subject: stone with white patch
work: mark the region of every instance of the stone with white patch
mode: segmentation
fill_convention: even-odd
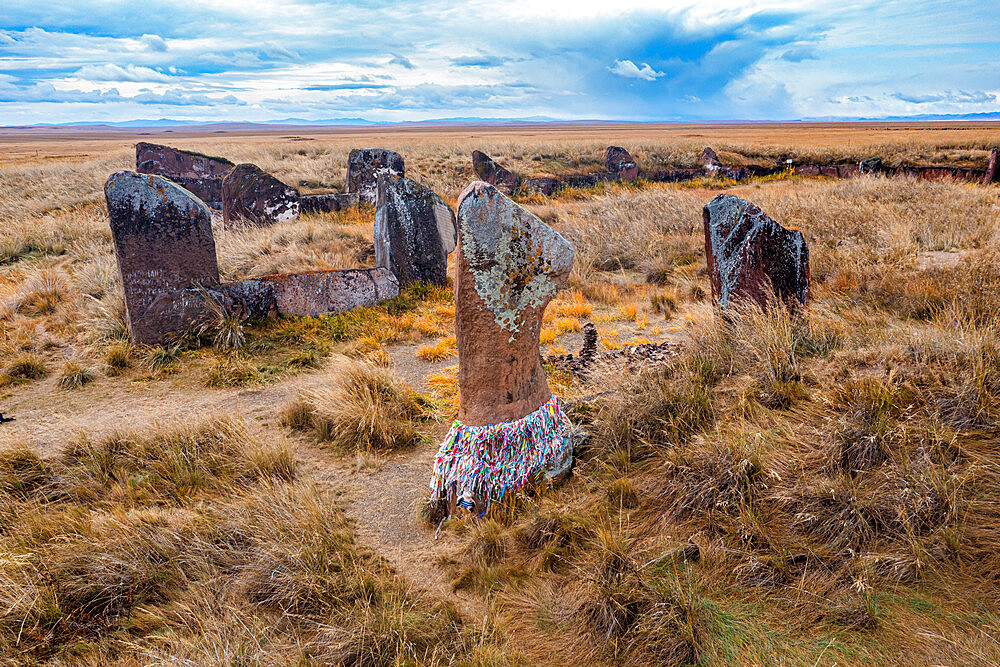
[[[403,158],[397,153],[388,149],[376,148],[351,150],[348,159],[345,193],[357,193],[361,202],[375,206],[377,198],[377,184],[380,174],[401,177],[405,175],[405,167]]]
[[[226,228],[245,226],[268,226],[281,222],[298,219],[300,212],[300,196],[297,190],[285,184],[255,165],[246,163],[238,165],[231,170],[224,180],[222,190],[224,219]]]
[[[605,157],[606,164],[608,171],[614,179],[618,180],[629,181],[637,179],[639,172],[637,164],[627,149],[619,146],[610,146],[606,148]]]
[[[219,285],[219,273],[209,211],[203,202],[188,191],[160,176],[119,170],[109,178],[105,186],[106,201],[124,295],[130,335],[134,342],[142,344],[159,344],[184,333],[207,317],[204,305],[191,290],[195,288],[216,289]],[[183,296],[164,302],[163,295],[186,291]]]
[[[769,307],[772,292],[791,307],[807,303],[809,296],[809,256],[808,247],[801,232],[784,228],[765,214],[753,204],[731,194],[719,194],[704,208],[703,216],[707,263],[714,302],[723,310],[742,299],[754,301],[762,307]]]
[[[456,332],[459,354],[460,422],[475,426],[516,420],[538,409],[551,395],[539,353],[539,336],[545,307],[567,280],[573,263],[574,251],[571,243],[528,211],[515,203],[486,182],[475,182],[465,189],[458,202],[458,250],[455,279],[456,309]]]
[[[433,191],[411,179],[382,174],[379,178],[374,234],[377,266],[390,269],[402,286],[417,283],[445,285],[447,281],[447,257],[455,248],[457,237],[455,215],[451,208]]]

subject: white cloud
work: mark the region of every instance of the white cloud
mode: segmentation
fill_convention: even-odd
[[[86,65],[75,72],[74,76],[80,79],[95,81],[119,81],[142,82],[167,82],[171,80],[169,76],[152,68],[130,64],[123,67],[113,64],[103,64],[101,65]]]
[[[616,60],[614,66],[607,68],[613,73],[622,77],[639,79],[647,81],[654,81],[658,78],[665,76],[665,72],[658,72],[645,62],[640,69],[632,60]]]
[[[144,34],[140,37],[140,41],[147,46],[148,50],[152,52],[166,52],[168,49],[166,42],[162,37],[152,34]]]

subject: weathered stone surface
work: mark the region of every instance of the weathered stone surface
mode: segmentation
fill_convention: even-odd
[[[473,169],[478,179],[491,184],[507,196],[513,196],[520,183],[520,177],[504,168],[484,153],[477,150],[472,152]]]
[[[235,164],[225,158],[211,157],[198,153],[140,141],[136,146],[136,171],[141,173],[161,175],[189,190],[211,207],[221,209],[222,205],[221,192],[221,181]]]
[[[723,166],[722,163],[717,154],[711,147],[706,147],[702,152],[700,156],[701,161],[706,171],[710,173],[713,173]]]
[[[355,149],[351,151],[348,158],[347,175],[345,191],[349,193],[357,193],[361,202],[375,206],[377,196],[377,183],[379,175],[384,174],[395,176],[405,176],[404,159],[397,153],[388,149],[374,148],[367,149]]]
[[[345,312],[360,307],[373,305],[399,295],[399,284],[392,272],[384,268],[371,268],[305,272],[297,274],[279,274],[248,279],[226,286],[225,291],[248,316],[261,317],[274,312],[282,314],[301,316],[315,316]]]
[[[996,182],[1000,182],[1000,149],[994,148],[991,153],[983,183],[988,185]]]
[[[638,179],[638,166],[630,154],[625,148],[618,146],[610,146],[606,148],[605,157],[606,167],[614,179],[628,181]]]
[[[475,181],[461,194],[458,205],[459,235],[455,283],[456,305],[456,332],[459,356],[460,423],[476,426],[516,420],[538,409],[551,395],[539,355],[539,337],[544,308],[568,278],[573,261],[574,247],[563,237],[487,183]]]
[[[451,208],[433,191],[411,179],[383,174],[379,177],[374,234],[377,266],[388,268],[397,278],[400,285],[405,286],[416,282],[443,285],[447,283],[447,256],[456,247],[457,229],[455,215]]]
[[[255,165],[246,163],[238,165],[232,169],[223,181],[223,214],[226,228],[243,225],[268,226],[280,222],[297,219],[300,213],[300,196],[296,189],[281,182]]]
[[[559,187],[561,183],[558,179],[549,177],[535,177],[527,179],[523,182],[523,190],[528,193],[539,194],[545,196],[551,196]]]
[[[703,217],[708,271],[712,286],[713,299],[721,308],[727,308],[737,299],[750,299],[765,307],[769,304],[768,282],[778,297],[791,306],[807,303],[809,293],[809,268],[808,247],[800,231],[786,229],[770,218],[756,206],[734,195],[719,194],[704,208]]]
[[[186,190],[161,176],[119,170],[109,178],[105,186],[106,201],[125,300],[130,333],[135,342],[143,344],[160,344],[171,336],[185,333],[199,318],[195,299],[177,297],[180,301],[153,307],[158,297],[196,286],[214,290],[219,284],[219,273],[209,212],[203,202]]]
[[[875,174],[883,172],[883,160],[879,157],[870,157],[858,163],[859,173],[864,174]]]
[[[306,195],[301,195],[299,201],[301,214],[308,214],[327,213],[339,211],[357,205],[359,200],[357,193],[332,193],[330,194]]]
[[[793,166],[793,172],[798,175],[809,176],[816,176],[820,175],[820,166],[816,164],[799,164]]]
[[[664,169],[666,170],[648,171],[644,173],[644,178],[652,182],[680,182],[694,179],[703,176],[705,172],[701,169]]]

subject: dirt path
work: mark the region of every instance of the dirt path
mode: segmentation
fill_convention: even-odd
[[[481,600],[454,595],[448,575],[438,560],[454,553],[456,537],[444,533],[435,541],[435,532],[418,521],[418,506],[426,496],[437,440],[424,443],[414,450],[359,461],[325,449],[306,436],[291,435],[279,424],[281,408],[301,390],[330,383],[338,362],[332,359],[326,368],[296,375],[260,388],[205,388],[188,376],[139,383],[125,378],[103,378],[92,386],[74,391],[59,391],[53,377],[37,382],[3,401],[4,410],[17,420],[0,428],[0,448],[25,445],[43,456],[57,456],[76,435],[99,437],[120,429],[140,429],[158,423],[187,423],[218,415],[233,415],[258,422],[266,437],[287,437],[292,440],[303,476],[326,485],[344,501],[348,515],[354,522],[359,542],[386,558],[410,584],[440,599],[453,601],[470,620],[479,618],[484,610]],[[426,390],[426,373],[456,363],[455,358],[431,365],[415,358],[415,346],[402,346],[393,351],[395,373],[420,391]],[[433,436],[440,440],[448,426],[445,419]]]

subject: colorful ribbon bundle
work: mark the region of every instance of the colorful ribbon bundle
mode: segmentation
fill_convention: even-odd
[[[481,426],[464,425],[456,420],[436,457],[431,485],[431,502],[457,497],[457,503],[469,509],[476,502],[488,503],[501,500],[508,491],[517,490],[538,482],[545,470],[563,460],[563,455],[570,443],[570,421],[561,409],[557,398],[553,396],[537,410],[515,421]]]

